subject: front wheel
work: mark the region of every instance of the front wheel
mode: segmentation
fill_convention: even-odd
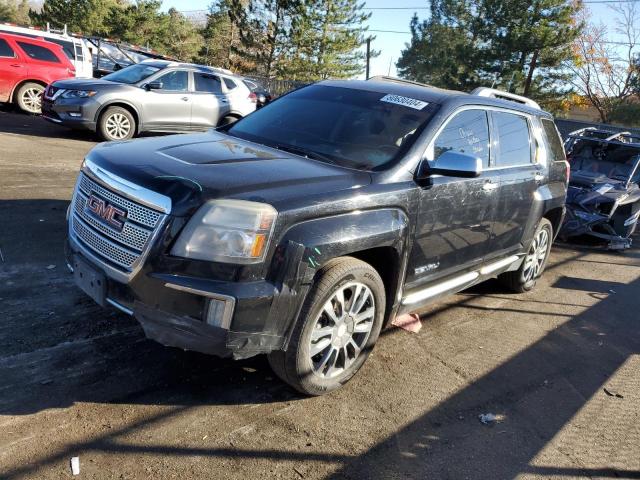
[[[497,277],[509,288],[518,293],[523,293],[532,290],[535,285],[537,280],[542,274],[546,266],[548,260],[553,239],[553,227],[549,220],[542,218],[537,227],[528,251],[519,269],[512,272],[507,272]]]
[[[226,126],[235,123],[238,119],[239,118],[229,115],[227,115],[221,119],[218,125],[220,127]]]
[[[104,140],[109,141],[127,140],[133,138],[136,131],[136,122],[134,116],[127,109],[120,107],[109,107],[100,117],[98,124],[98,130],[100,135]]]
[[[323,395],[339,388],[355,375],[371,352],[381,330],[385,309],[385,294],[383,282],[375,269],[365,262],[349,257],[342,257],[331,261],[319,271],[295,326],[286,351],[277,351],[269,354],[269,363],[280,378],[302,393],[309,395]]]
[[[38,83],[28,82],[21,86],[19,90],[16,93],[16,102],[21,110],[27,113],[34,114],[41,114],[42,96],[44,92],[44,87]]]

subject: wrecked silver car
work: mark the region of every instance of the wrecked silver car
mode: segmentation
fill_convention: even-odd
[[[628,249],[632,242],[631,237],[635,230],[640,214],[640,137],[627,132],[614,132],[592,128],[588,128],[572,132],[565,143],[565,147],[571,170],[567,199],[567,212],[560,236],[564,240],[584,239],[614,250]]]

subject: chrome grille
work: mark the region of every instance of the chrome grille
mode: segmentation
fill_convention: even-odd
[[[90,252],[125,270],[132,271],[136,265],[144,256],[154,234],[160,227],[165,215],[112,191],[93,180],[84,173],[80,173],[73,201],[72,211],[73,215],[70,220],[71,234],[77,238]],[[120,232],[102,221],[86,208],[87,199],[93,193],[110,203],[127,211],[126,220]]]
[[[92,227],[110,238],[119,242],[126,246],[141,252],[149,238],[151,237],[152,231],[140,227],[130,222],[125,223],[121,232],[114,230],[103,223],[96,219],[89,213],[85,209],[87,197],[82,192],[78,192],[74,207],[75,212],[78,216]]]
[[[76,234],[80,239],[92,249],[112,262],[126,268],[131,268],[139,255],[133,252],[127,250],[110,241],[106,240],[88,227],[84,226],[78,218],[74,216],[73,221],[73,227]]]
[[[132,221],[151,228],[156,227],[162,215],[162,214],[124,198],[104,188],[81,172],[80,190],[88,196],[93,191],[106,199],[110,202],[126,210],[128,219]]]

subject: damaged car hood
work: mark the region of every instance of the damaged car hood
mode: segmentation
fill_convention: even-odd
[[[618,202],[620,204],[632,203],[640,200],[640,189],[637,184],[628,184],[624,181],[609,178],[601,174],[583,171],[577,171],[571,173],[567,202],[577,204],[585,207],[598,204]]]
[[[87,159],[97,166],[138,185],[168,196],[172,199],[174,214],[178,215],[187,214],[207,200],[217,198],[236,198],[269,203],[277,207],[294,198],[308,198],[314,195],[360,187],[371,183],[371,176],[365,172],[346,168],[295,155],[217,132],[210,132],[205,134],[179,135],[100,144],[89,153]]]

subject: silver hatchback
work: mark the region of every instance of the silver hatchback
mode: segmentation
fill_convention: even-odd
[[[73,128],[95,131],[105,140],[127,140],[143,132],[183,132],[200,131],[230,123],[256,110],[256,95],[249,90],[240,77],[225,70],[202,66],[157,60],[149,60],[125,68],[99,79],[73,79],[54,82],[45,89],[42,105],[42,115],[48,121]]]

